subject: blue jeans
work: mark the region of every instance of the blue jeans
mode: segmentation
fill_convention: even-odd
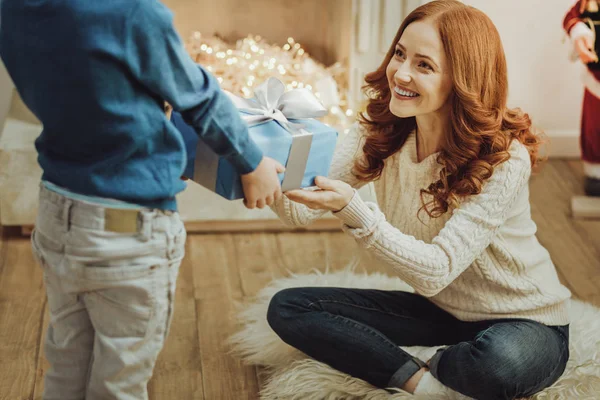
[[[469,322],[460,321],[421,296],[407,292],[336,288],[293,288],[280,291],[271,300],[267,317],[270,326],[285,342],[315,359],[381,388],[400,387],[425,364],[404,351],[399,346],[430,346],[449,345],[436,353],[429,362],[431,373],[445,385],[460,393],[478,399],[512,399],[531,395],[551,385],[562,375],[569,357],[568,342],[568,326],[548,326],[526,319],[510,319]]]

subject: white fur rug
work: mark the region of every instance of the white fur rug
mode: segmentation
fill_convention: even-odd
[[[240,306],[239,320],[241,324],[241,330],[230,338],[233,352],[250,364],[264,367],[266,382],[261,392],[261,400],[379,400],[418,399],[404,392],[392,393],[374,387],[362,380],[340,372],[310,358],[284,343],[270,328],[266,320],[267,307],[272,296],[281,289],[306,286],[327,286],[412,291],[410,287],[397,278],[378,273],[372,274],[358,274],[348,270],[334,273],[324,273],[317,272],[275,280],[258,294],[254,302]],[[600,399],[600,308],[574,300],[572,304],[572,322],[570,328],[571,356],[564,374],[553,386],[535,395],[531,400],[569,400]],[[406,350],[425,359],[434,352],[436,348],[413,347]]]

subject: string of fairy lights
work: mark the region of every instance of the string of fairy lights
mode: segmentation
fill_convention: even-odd
[[[187,50],[194,60],[216,76],[222,88],[242,97],[252,97],[254,87],[271,77],[275,77],[282,81],[288,89],[305,88],[313,92],[329,111],[329,115],[321,120],[326,123],[344,130],[348,129],[355,119],[354,111],[349,107],[347,94],[348,85],[347,68],[342,61],[327,67],[313,59],[304,48],[290,36],[283,46],[270,44],[259,36],[250,35],[231,44],[216,36],[205,36],[196,31],[186,44]]]

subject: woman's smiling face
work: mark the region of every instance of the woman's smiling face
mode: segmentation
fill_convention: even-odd
[[[396,46],[394,54],[387,66],[386,73],[391,91],[390,110],[394,115],[404,118],[445,111],[452,88],[452,80],[443,45],[434,21],[428,20],[420,20],[412,23],[407,26]]]

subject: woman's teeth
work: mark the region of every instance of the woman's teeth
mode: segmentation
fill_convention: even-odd
[[[419,96],[419,94],[401,89],[397,87],[394,88],[394,89],[396,93],[397,93],[402,96],[409,97],[415,97]]]

